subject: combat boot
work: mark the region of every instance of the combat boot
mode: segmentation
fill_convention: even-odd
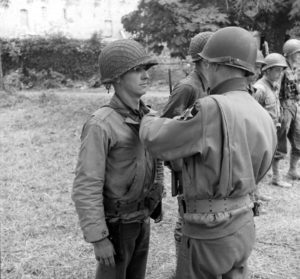
[[[290,166],[289,170],[287,174],[287,177],[292,180],[300,180],[300,173],[297,172],[297,162],[298,162],[300,157],[299,156],[291,155],[290,160]]]
[[[289,183],[285,181],[284,181],[280,175],[279,170],[279,161],[281,160],[275,160],[277,159],[273,160],[272,165],[273,176],[272,179],[272,185],[285,188],[289,188],[293,185]]]

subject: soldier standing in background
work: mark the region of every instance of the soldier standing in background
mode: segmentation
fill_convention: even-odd
[[[249,83],[248,90],[251,95],[254,96],[256,89],[253,84],[260,78],[261,78],[262,72],[262,67],[266,64],[265,59],[262,52],[258,48],[257,50],[257,56],[255,64],[254,73],[254,75],[252,75],[248,76],[248,81]],[[271,197],[268,196],[261,193],[260,190],[257,184],[257,188],[253,195],[254,206],[253,211],[255,216],[258,216],[267,212],[265,211],[263,207],[262,209],[262,202],[267,202],[271,200]]]
[[[145,274],[149,244],[150,224],[149,216],[156,220],[161,220],[161,213],[162,177],[156,177],[156,171],[157,161],[145,150],[139,139],[139,128],[141,119],[150,109],[139,99],[144,95],[149,82],[148,69],[157,63],[156,59],[148,55],[140,44],[132,40],[118,40],[105,47],[100,54],[99,63],[102,83],[108,87],[113,86],[115,92],[109,104],[96,111],[84,125],[81,137],[81,146],[77,166],[72,195],[79,218],[81,227],[86,241],[93,244],[95,256],[99,262],[95,279],[143,279]]]
[[[214,32],[201,32],[192,38],[190,44],[189,49],[189,53],[195,66],[193,71],[185,78],[175,85],[172,91],[168,101],[163,110],[162,117],[172,118],[175,116],[181,115],[186,109],[192,107],[197,98],[201,98],[207,95],[207,81],[204,75],[203,70],[202,60],[198,54],[203,48],[207,41]]]
[[[180,205],[180,211],[183,218],[183,234],[178,259],[177,272],[177,279],[215,279],[219,278],[236,279],[247,278],[247,260],[251,253],[255,242],[255,228],[250,197],[259,182],[265,175],[270,168],[277,144],[276,130],[272,120],[268,113],[249,94],[247,89],[248,83],[247,76],[253,74],[257,51],[256,43],[251,33],[242,28],[236,27],[226,27],[215,32],[208,41],[200,55],[207,62],[205,71],[210,89],[210,95],[204,98],[199,99],[194,109],[195,116],[188,120],[161,118],[149,115],[144,117],[141,124],[140,137],[142,141],[153,155],[168,161],[183,158],[183,198]]]
[[[163,110],[162,117],[172,118],[180,115],[188,108],[192,107],[195,101],[199,98],[206,96],[208,87],[206,79],[203,72],[204,71],[202,61],[199,55],[207,41],[214,32],[201,32],[192,38],[189,47],[189,54],[191,57],[194,64],[194,70],[185,78],[175,85],[172,91],[167,104],[166,105]],[[172,196],[178,195],[178,199],[180,200],[182,193],[182,160],[178,160],[175,162],[169,163],[172,173]],[[178,253],[178,247],[181,241],[182,231],[182,219],[179,214],[175,227],[174,234],[176,249],[176,256]]]
[[[281,117],[279,96],[280,84],[283,70],[288,67],[285,58],[281,54],[277,53],[272,53],[267,55],[265,59],[266,65],[262,69],[263,73],[263,77],[257,81],[254,85],[254,87],[256,90],[254,97],[268,112],[273,120],[275,126],[277,130],[280,129],[281,124],[280,121]],[[275,159],[272,164],[273,175],[272,178],[272,184],[277,186],[284,187],[291,187],[291,184],[283,180],[278,169],[277,158],[277,152],[275,155]]]
[[[255,88],[253,86],[253,85],[261,76],[262,67],[266,64],[264,60],[264,57],[261,51],[259,50],[257,50],[257,56],[255,64],[255,68],[254,71],[255,71],[254,75],[252,75],[248,77],[249,85],[249,92],[252,96],[255,92]]]
[[[283,53],[286,58],[288,66],[284,72],[281,85],[280,95],[279,95],[282,108],[282,118],[281,127],[278,133],[278,154],[282,155],[277,157],[274,164],[279,170],[279,162],[287,152],[287,141],[289,140],[291,145],[290,160],[290,164],[287,177],[292,180],[300,180],[300,174],[297,170],[297,164],[300,158],[300,103],[299,105],[300,97],[300,81],[298,75],[300,71],[299,64],[300,66],[300,40],[296,39],[290,39],[283,44]]]

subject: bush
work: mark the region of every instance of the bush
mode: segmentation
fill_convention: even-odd
[[[4,78],[4,84],[6,88],[12,88],[16,90],[29,89],[35,88],[36,89],[48,89],[53,88],[72,87],[72,82],[64,76],[64,75],[54,71],[52,69],[46,70],[42,70],[38,72],[35,70],[30,69],[26,69],[25,73],[20,70],[14,71],[8,74]]]
[[[21,80],[22,76],[21,72],[18,70],[13,72],[12,72],[4,77],[4,86],[6,89],[10,89],[21,90],[23,88]]]
[[[46,37],[37,37],[22,39],[0,40],[1,44],[3,69],[6,85],[17,90],[24,89],[41,89],[71,87],[82,87],[80,83],[85,82],[85,87],[96,88],[101,85],[98,64],[98,57],[104,45],[99,35],[95,34],[88,40],[69,39],[61,35],[54,35]],[[160,64],[150,69],[149,73],[153,84],[159,86],[168,84],[169,80],[168,70],[171,70],[171,76],[173,86],[181,79],[187,75],[190,69],[187,69],[190,64],[177,58],[170,58],[169,52],[167,55],[161,55],[158,59]]]
[[[98,57],[102,47],[101,38],[95,34],[88,40],[69,39],[60,35],[54,35],[47,37],[37,37],[22,39],[1,40],[2,50],[2,58],[4,75],[21,68],[25,76],[26,74],[26,70],[33,69],[37,72],[45,70],[47,71],[51,70],[62,74],[67,78],[75,80],[80,80],[90,78],[98,72]]]

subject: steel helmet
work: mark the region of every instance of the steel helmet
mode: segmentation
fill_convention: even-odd
[[[212,36],[213,32],[212,32],[206,31],[208,32],[202,32],[194,36],[191,40],[189,48],[189,53],[191,56],[193,62],[195,62],[201,59],[198,53],[200,53],[210,37]]]
[[[129,39],[123,39],[112,42],[105,47],[101,51],[99,58],[99,64],[101,79],[101,83],[110,83],[133,68],[139,66],[146,66],[147,69],[154,65],[158,64],[156,59],[147,54],[145,50],[141,44],[133,40]]]
[[[257,55],[256,62],[254,63],[259,63],[265,65],[266,64],[265,59],[261,51],[259,50],[257,50]]]
[[[288,56],[298,52],[300,52],[300,40],[296,39],[290,39],[286,41],[283,46],[283,52],[284,56]]]
[[[275,67],[281,67],[285,68],[288,67],[286,60],[284,56],[278,53],[271,53],[265,57],[265,61],[266,65],[263,66],[262,71],[264,71],[270,68]]]
[[[257,51],[257,46],[255,38],[253,37],[251,33],[244,29],[239,27],[226,27],[219,30],[213,34],[204,47],[201,53],[199,54],[201,57],[209,62],[214,63],[221,64],[237,68],[242,69],[251,74],[254,74],[254,66],[256,61]]]

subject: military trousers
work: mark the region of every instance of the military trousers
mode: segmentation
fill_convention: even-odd
[[[147,259],[149,247],[150,229],[150,220],[149,218],[143,222],[130,223],[126,224],[119,224],[117,231],[114,231],[112,236],[114,239],[112,240],[116,253],[115,259],[116,267],[108,267],[99,263],[98,264],[96,272],[96,279],[141,279],[145,278]]]
[[[291,145],[291,154],[300,157],[300,106],[299,102],[288,100],[289,102],[283,103],[281,122],[281,126],[277,133],[278,137],[278,145],[276,155],[275,157],[279,159],[283,158],[286,153],[287,155],[288,149],[288,140]]]
[[[216,239],[196,239],[183,235],[181,245],[179,251],[178,262],[176,272],[176,279],[242,279],[247,278],[247,260],[250,255],[255,243],[255,229],[254,220],[252,220],[234,233],[224,237]]]

